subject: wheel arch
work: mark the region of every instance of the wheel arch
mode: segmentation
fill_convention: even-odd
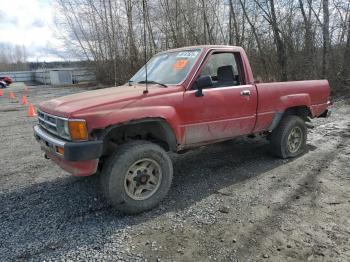
[[[101,138],[104,142],[104,154],[108,153],[111,147],[115,147],[119,144],[132,140],[138,139],[147,140],[151,141],[159,145],[167,151],[177,151],[177,140],[174,132],[170,125],[164,118],[156,117],[148,117],[144,118],[116,124],[117,125],[111,125],[100,131],[98,135],[100,140]]]
[[[269,131],[271,131],[275,129],[279,124],[282,119],[286,116],[291,115],[295,115],[300,117],[306,122],[310,122],[310,118],[314,117],[313,116],[312,113],[310,109],[307,105],[298,105],[300,106],[295,106],[287,108],[283,111],[276,112],[273,118],[272,122],[268,128]]]

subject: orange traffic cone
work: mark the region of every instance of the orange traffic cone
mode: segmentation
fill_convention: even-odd
[[[3,90],[0,90],[0,96],[3,96]]]
[[[37,115],[33,105],[32,103],[29,104],[28,113],[28,117],[35,117]]]
[[[16,98],[13,92],[10,92],[8,96],[10,100],[11,98],[12,100],[15,99],[16,99]]]
[[[27,105],[28,100],[27,102],[27,96],[23,95],[22,97],[21,104],[23,105]]]

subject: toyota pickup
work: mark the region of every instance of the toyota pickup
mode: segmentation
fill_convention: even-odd
[[[269,140],[272,152],[278,157],[287,158],[299,156],[306,151],[307,128],[305,122],[317,117],[324,117],[328,115],[330,88],[327,80],[320,80],[262,83],[255,82],[246,53],[241,47],[229,46],[193,46],[161,52],[150,59],[125,85],[79,93],[53,99],[40,104],[38,112],[38,124],[34,126],[34,134],[46,156],[52,160],[65,170],[76,176],[88,176],[99,173],[104,194],[114,207],[126,213],[138,213],[155,207],[166,195],[171,185],[173,174],[173,166],[167,152],[180,153],[197,147],[248,135],[260,135]]]

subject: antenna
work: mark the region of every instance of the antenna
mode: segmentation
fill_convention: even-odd
[[[146,35],[146,21],[145,4],[145,0],[142,1],[143,9],[143,29],[144,33],[143,37],[144,43],[144,51],[145,69],[145,84],[146,88],[143,92],[143,94],[147,94],[148,92],[148,81],[147,76],[148,78],[147,65],[147,52]]]

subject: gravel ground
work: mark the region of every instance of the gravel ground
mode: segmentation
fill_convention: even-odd
[[[26,107],[0,96],[0,261],[72,260],[143,261],[325,261],[350,261],[350,104],[343,100],[336,103],[330,118],[314,120],[315,129],[309,129],[308,153],[296,159],[288,160],[276,159],[268,153],[268,143],[258,139],[239,139],[206,147],[180,155],[173,155],[175,176],[170,193],[158,208],[137,216],[126,216],[108,206],[99,189],[98,177],[76,178],[66,173],[50,161],[45,160],[32,134],[32,127],[36,120],[26,117]],[[58,96],[84,91],[77,88],[56,88],[40,86],[29,86],[28,99],[36,105],[41,101]],[[18,97],[24,89],[23,84],[14,84],[6,92],[13,90]]]

